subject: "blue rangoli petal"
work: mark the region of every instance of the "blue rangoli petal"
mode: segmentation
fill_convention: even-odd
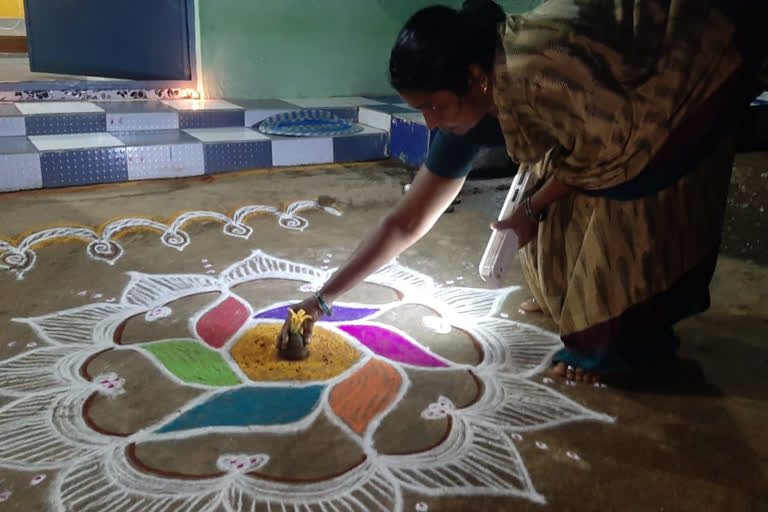
[[[302,419],[311,413],[317,405],[324,388],[323,386],[312,386],[300,388],[243,388],[218,394],[207,401],[189,410],[158,430],[161,433],[189,430],[207,427],[240,427],[256,425],[281,425],[293,423]]]
[[[381,311],[376,308],[359,308],[339,306],[333,306],[333,317],[323,317],[323,322],[347,322],[361,320],[369,317]],[[271,319],[283,321],[289,316],[288,309],[293,307],[293,305],[288,305],[261,312],[254,316],[255,319]]]

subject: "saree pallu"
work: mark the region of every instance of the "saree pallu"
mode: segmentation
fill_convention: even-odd
[[[566,348],[553,358],[587,370],[608,372],[649,363],[674,353],[678,343],[671,328],[677,321],[709,308],[709,285],[716,265],[733,162],[733,141],[727,129],[712,130],[704,148],[660,169],[653,161],[675,130],[742,66],[732,22],[706,0],[652,0],[616,3],[597,0],[549,0],[527,15],[510,18],[502,29],[494,76],[494,97],[508,152],[514,160],[530,167],[542,182],[551,176],[582,191],[553,203],[534,240],[520,252],[524,273],[537,303],[555,320]],[[615,4],[631,7],[625,11],[611,8]]]

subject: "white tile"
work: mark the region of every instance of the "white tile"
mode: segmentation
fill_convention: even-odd
[[[272,144],[273,166],[280,166],[309,165],[315,164],[330,163],[334,161],[333,138],[314,138],[310,137],[294,138],[280,138],[273,138]]]
[[[128,174],[130,180],[136,180],[198,176],[204,174],[204,157],[203,146],[200,142],[191,144],[183,144],[148,146],[132,147],[126,149]]]
[[[396,114],[396,117],[407,120],[407,121],[421,124],[426,125],[426,122],[423,115],[419,111],[414,113]]]
[[[105,133],[93,133],[91,134],[79,134],[49,135],[29,136],[30,141],[41,151],[80,149],[85,149],[103,147],[124,146],[124,143],[112,135]]]
[[[303,108],[325,108],[348,107],[356,107],[366,105],[383,105],[384,103],[362,97],[331,97],[329,98],[314,98],[284,99],[282,100],[299,106]]]
[[[269,137],[255,130],[244,127],[225,127],[223,128],[189,129],[184,131],[201,141],[206,142],[227,142],[250,141],[269,140]]]
[[[107,127],[107,131],[114,132],[163,130],[168,129],[179,129],[179,121],[178,114],[171,112],[166,113],[108,113],[106,119]]]
[[[255,109],[257,110],[246,110],[245,115],[245,123],[246,127],[251,127],[269,117],[279,114],[287,112],[295,111],[297,109],[269,109],[261,110]]]
[[[21,116],[14,116],[12,117],[0,117],[0,136],[24,136],[26,133],[25,119]]]
[[[36,153],[30,153],[26,154],[22,154],[0,155],[0,192],[6,192],[31,189],[37,189],[42,188],[42,175],[41,170],[40,155]]]
[[[21,102],[15,104],[18,110],[25,115],[46,114],[86,113],[92,113],[105,112],[102,108],[90,102],[79,102],[75,101],[69,102],[44,102]]]
[[[242,110],[242,107],[239,106],[224,100],[164,100],[161,102],[177,110],[186,111],[222,110]]]
[[[391,127],[391,115],[387,113],[381,112],[364,107],[359,109],[358,118],[360,124],[370,126],[382,130],[390,131]]]

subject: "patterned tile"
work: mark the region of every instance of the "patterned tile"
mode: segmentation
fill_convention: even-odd
[[[156,130],[152,131],[126,132],[125,133],[117,132],[111,134],[128,146],[140,146],[163,145],[196,143],[200,141],[182,130]]]
[[[40,155],[43,186],[48,188],[128,181],[128,174],[125,148],[108,148],[106,149],[92,149],[73,151],[60,151],[45,152]]]
[[[43,184],[41,169],[40,155],[37,153],[27,153],[25,154],[0,154],[0,192],[5,192],[41,188]]]
[[[302,108],[327,108],[350,107],[355,107],[378,104],[381,102],[363,97],[332,97],[330,98],[311,98],[289,99],[284,99],[284,101],[300,106]]]
[[[228,101],[212,99],[210,100],[190,100],[164,100],[161,102],[176,110],[181,111],[200,111],[223,110],[241,110],[243,108]]]
[[[84,149],[101,147],[122,146],[125,144],[112,135],[105,133],[96,133],[92,134],[49,135],[29,136],[30,141],[41,151],[51,151],[75,149]]]
[[[245,127],[245,111],[219,110],[221,111],[181,111],[178,113],[179,119],[179,125],[180,129],[199,128],[234,127],[234,126]]]
[[[137,180],[196,176],[205,174],[205,168],[203,146],[200,142],[190,144],[153,145],[126,148],[127,170],[129,180]]]
[[[204,143],[205,173],[210,174],[247,169],[272,167],[273,158],[272,151],[272,144],[269,140],[259,141],[215,143]]]
[[[155,113],[133,114],[129,113],[121,114],[107,114],[106,119],[107,130],[111,132],[120,131],[139,131],[162,130],[174,130],[179,128],[179,119],[178,114],[174,112],[168,113]]]
[[[97,113],[104,113],[103,109],[94,103],[77,101],[65,101],[63,102],[21,102],[16,104],[19,111],[26,115],[53,114]]]
[[[272,137],[273,166],[288,166],[309,165],[325,163],[332,163],[334,160],[334,151],[333,138],[329,137],[322,137],[318,138],[312,137],[301,138],[279,137]]]
[[[426,126],[426,122],[424,117],[422,113],[418,112],[398,114],[395,117],[403,119],[413,123],[417,123]]]
[[[31,153],[37,153],[38,149],[30,141],[27,137],[17,136],[9,137],[0,137],[0,155]]]
[[[359,113],[359,123],[379,129],[389,131],[391,128],[391,122],[392,116],[387,113],[379,111],[378,108],[373,107],[361,107]]]
[[[178,115],[175,110],[159,101],[125,101],[119,102],[110,102],[96,103],[106,111],[106,122],[107,130],[111,132],[124,131],[167,130],[178,129],[179,125]]]
[[[96,102],[95,104],[104,110],[108,114],[140,114],[163,113],[175,112],[175,110],[162,101],[110,101],[106,102]]]
[[[429,132],[426,126],[396,117],[392,121],[392,126],[390,136],[390,152],[393,157],[398,158],[402,161],[411,166],[417,167],[423,164],[425,160],[429,144]]]
[[[355,135],[334,137],[333,141],[334,151],[334,162],[370,161],[388,158],[389,154],[389,146],[388,148],[389,137],[387,132],[366,127],[363,132]]]
[[[273,99],[265,99],[261,100],[231,100],[235,103],[242,107],[246,110],[245,117],[245,126],[252,127],[258,123],[271,116],[282,113],[298,110],[302,108],[294,104],[279,100]]]
[[[195,129],[185,130],[184,132],[203,142],[228,142],[251,141],[264,141],[270,139],[265,135],[252,129],[244,127],[225,127],[223,128],[201,129]]]
[[[94,133],[106,131],[106,115],[103,113],[84,113],[82,114],[66,114],[34,115],[25,117],[26,127],[26,131],[28,135],[44,135],[65,134]]]

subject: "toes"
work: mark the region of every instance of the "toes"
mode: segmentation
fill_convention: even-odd
[[[541,312],[542,310],[541,308],[535,300],[536,299],[530,299],[521,303],[520,308],[525,312],[532,313]]]
[[[561,362],[559,362],[553,366],[552,371],[553,374],[560,377],[566,377],[566,367],[565,363]]]

